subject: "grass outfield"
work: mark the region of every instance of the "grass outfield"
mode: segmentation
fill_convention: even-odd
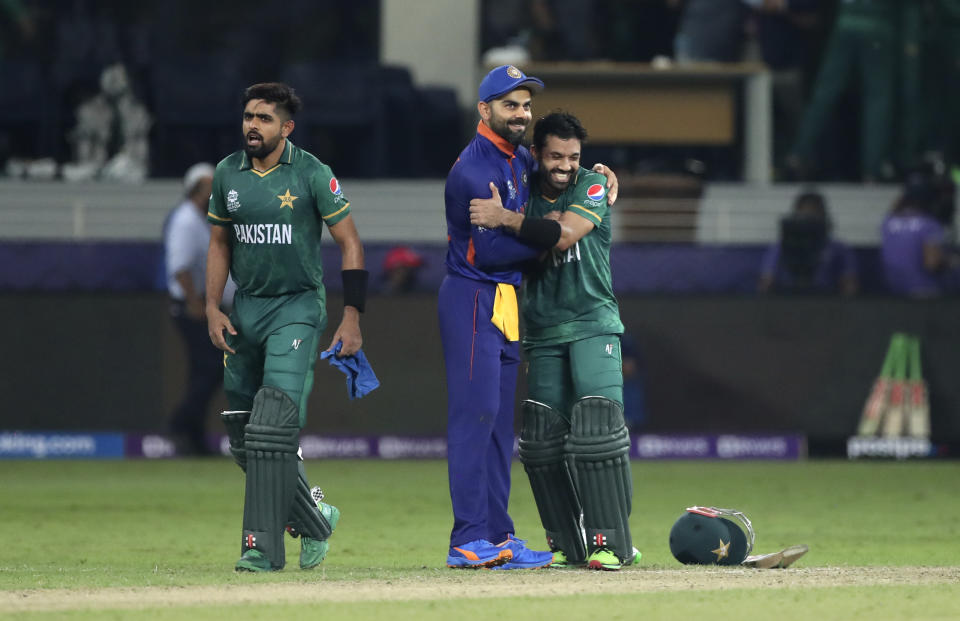
[[[724,610],[742,615],[774,615],[780,619],[935,619],[960,618],[960,485],[960,466],[956,462],[920,463],[817,461],[794,463],[634,462],[634,544],[644,553],[639,566],[614,573],[575,571],[506,572],[450,570],[443,568],[451,519],[444,461],[336,461],[307,463],[308,475],[343,512],[328,558],[318,569],[306,573],[297,568],[298,543],[287,538],[287,570],[267,575],[236,574],[231,570],[239,552],[243,487],[242,475],[229,459],[160,461],[34,462],[0,461],[0,616],[33,619],[221,619],[232,614],[244,621],[312,611],[358,619],[437,619],[504,615],[520,604],[527,619],[577,615],[613,619],[669,619]],[[767,552],[797,543],[808,543],[812,550],[789,570],[683,567],[674,560],[667,545],[669,528],[691,503],[743,509],[758,530],[756,552]],[[541,548],[542,533],[522,467],[515,465],[511,510],[519,534]]]

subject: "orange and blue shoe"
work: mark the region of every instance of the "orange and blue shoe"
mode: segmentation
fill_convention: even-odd
[[[512,549],[496,546],[484,539],[479,539],[457,546],[450,547],[447,559],[447,566],[451,568],[488,568],[503,564],[511,559],[513,555]]]
[[[554,561],[554,554],[551,552],[542,552],[532,550],[526,547],[526,541],[515,537],[509,534],[507,540],[497,546],[502,549],[512,551],[512,558],[503,564],[492,568],[502,570],[523,569],[538,569],[550,566]]]

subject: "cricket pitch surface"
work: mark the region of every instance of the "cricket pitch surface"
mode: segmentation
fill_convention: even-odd
[[[37,589],[0,592],[0,609],[6,613],[73,610],[126,610],[184,606],[333,602],[418,601],[494,597],[561,597],[579,594],[730,590],[735,589],[812,589],[830,587],[894,585],[934,585],[960,582],[960,567],[823,567],[762,570],[743,568],[705,568],[679,569],[630,569],[617,572],[593,572],[584,570],[490,571],[438,569],[426,570],[414,576],[388,580],[326,580],[321,569],[310,574],[316,581],[280,583],[261,583],[256,575],[244,575],[239,583],[215,586],[146,587],[82,589]]]

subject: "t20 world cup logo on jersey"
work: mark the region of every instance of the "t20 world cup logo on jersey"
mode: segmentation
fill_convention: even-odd
[[[232,188],[227,194],[226,199],[227,197],[226,209],[227,207],[228,212],[232,213],[236,211],[240,208],[241,204],[238,200],[238,192]]]

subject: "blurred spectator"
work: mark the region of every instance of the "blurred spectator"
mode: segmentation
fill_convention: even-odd
[[[953,261],[947,247],[947,239],[943,222],[936,217],[945,202],[953,203],[953,186],[939,183],[938,178],[927,171],[915,171],[908,174],[902,193],[885,219],[882,226],[881,259],[889,291],[895,294],[918,298],[937,297],[943,293],[947,271]]]
[[[940,152],[948,165],[960,165],[960,115],[957,111],[960,107],[960,0],[932,0],[926,3],[932,10],[925,14],[926,19],[924,27],[928,45],[924,52],[923,69],[929,77],[921,96],[929,109],[924,116],[928,119],[926,130],[927,146]]]
[[[481,12],[481,48],[484,54],[482,63],[486,65],[513,64],[521,64],[530,60],[529,47],[533,28],[529,0],[483,0]]]
[[[756,29],[756,36],[763,62],[775,71],[803,69],[811,56],[812,41],[807,32],[817,24],[822,0],[760,0],[756,2],[749,2],[753,9],[751,17]]]
[[[29,41],[33,39],[36,33],[36,27],[33,17],[21,0],[0,0],[0,60],[9,53],[5,39],[16,37],[23,41]],[[13,28],[8,28],[6,24],[1,22],[8,22]]]
[[[169,421],[169,430],[177,446],[178,454],[202,455],[211,453],[205,442],[207,410],[214,393],[221,384],[223,377],[222,354],[210,341],[204,312],[206,259],[211,227],[206,218],[207,206],[211,192],[214,167],[207,163],[197,163],[187,171],[184,178],[185,197],[168,217],[164,229],[165,259],[171,316],[185,346],[188,359],[187,389]],[[234,288],[232,281],[228,279],[224,300],[225,305],[231,304]]]
[[[664,0],[649,0],[645,1],[627,0],[607,0],[600,3],[597,21],[601,26],[598,33],[599,56],[615,61],[628,62],[649,62],[658,57],[672,57],[674,35],[677,29],[678,13],[670,8]]]
[[[680,9],[681,13],[674,45],[674,57],[679,62],[739,62],[743,55],[744,29],[746,8],[742,0],[667,0],[669,6]]]
[[[82,181],[98,177],[103,179],[135,183],[144,181],[147,174],[149,149],[148,132],[152,122],[150,115],[134,93],[125,67],[119,63],[105,68],[100,77],[101,91],[80,105],[76,110],[77,123],[68,136],[73,145],[74,159],[63,166],[63,177],[70,181]]]
[[[644,425],[648,418],[645,395],[645,366],[641,352],[634,338],[625,332],[621,337],[622,373],[623,377],[623,402],[625,423],[632,433],[637,431]]]
[[[896,72],[899,61],[897,24],[901,5],[899,0],[841,0],[832,34],[829,39],[809,104],[805,112],[791,153],[787,161],[791,176],[801,179],[810,178],[813,164],[817,159],[819,145],[828,123],[849,86],[859,80],[862,90],[860,94],[861,121],[860,136],[860,167],[863,181],[875,181],[892,177],[892,145]]]
[[[824,197],[816,191],[806,191],[796,196],[791,213],[781,220],[779,242],[768,249],[762,260],[758,289],[761,293],[818,294],[840,294],[848,296],[855,294],[859,286],[856,262],[852,250],[845,244],[831,238],[831,224]]]
[[[821,0],[762,0],[755,5],[751,19],[756,40],[759,59],[771,70],[772,82],[774,132],[774,160],[776,167],[781,168],[789,146],[788,142],[796,135],[803,112],[805,97],[804,76],[813,55],[814,33],[818,20]]]
[[[531,0],[531,11],[536,41],[532,44],[540,49],[534,52],[534,58],[555,61],[582,61],[595,59],[597,55],[596,26],[597,4],[595,0]]]
[[[668,0],[482,0],[481,46],[484,65],[521,64],[531,60],[550,61],[603,59],[627,62],[648,62],[656,56],[671,56],[677,19],[676,7],[668,7]]]
[[[425,264],[421,255],[407,246],[397,246],[392,248],[386,253],[382,266],[385,283],[385,293],[398,294],[408,293],[416,289],[417,279],[420,269]]]
[[[928,148],[927,120],[935,111],[935,102],[942,99],[941,90],[946,90],[939,75],[935,73],[926,74],[925,64],[929,61],[930,46],[925,43],[930,25],[925,18],[930,16],[928,9],[932,3],[925,0],[917,2],[906,2],[900,16],[899,33],[899,73],[897,81],[898,97],[897,122],[899,126],[895,141],[896,163],[903,170],[912,170],[921,164],[924,151]],[[936,80],[935,91],[924,92],[934,85],[923,83],[930,78]],[[936,133],[941,131],[941,123],[937,123]]]

